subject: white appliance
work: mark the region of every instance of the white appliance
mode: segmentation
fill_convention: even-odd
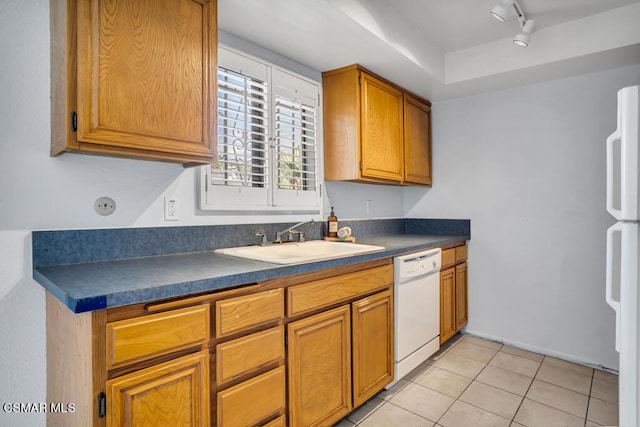
[[[619,221],[607,231],[607,244],[606,301],[616,311],[616,349],[619,353],[619,424],[623,427],[631,427],[640,426],[640,269],[640,138],[640,86],[632,86],[621,89],[618,93],[617,129],[607,140],[607,210]]]
[[[437,248],[394,258],[394,316],[395,320],[394,341],[395,356],[394,367],[394,381],[386,386],[387,389],[427,359],[439,349],[440,313],[440,300],[439,296],[440,282],[439,273],[441,265],[441,249]]]

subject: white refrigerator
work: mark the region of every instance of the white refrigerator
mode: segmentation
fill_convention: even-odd
[[[607,231],[606,280],[606,301],[615,310],[616,318],[615,345],[619,355],[619,423],[621,427],[640,427],[640,230],[640,142],[639,138],[640,122],[640,86],[632,86],[621,89],[618,94],[617,129],[607,140],[607,211],[619,221]]]

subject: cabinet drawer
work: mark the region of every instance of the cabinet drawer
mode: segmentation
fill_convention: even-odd
[[[129,363],[147,359],[208,342],[210,335],[209,305],[199,305],[135,318],[107,323],[106,327],[107,349],[107,368],[109,369],[125,365]]]
[[[216,347],[216,378],[218,385],[221,385],[268,364],[277,362],[284,359],[284,326],[279,326],[260,332],[256,333],[221,344]]]
[[[287,307],[288,315],[293,316],[312,311],[316,309],[353,298],[384,287],[393,283],[393,265],[387,265],[365,270],[294,286],[288,288]]]
[[[461,246],[455,247],[455,260],[456,264],[466,260],[467,258],[467,248],[466,244]]]
[[[283,412],[285,407],[285,367],[281,366],[256,377],[241,383],[217,394],[217,426],[240,427],[253,426],[269,417]]]
[[[218,338],[226,336],[264,324],[276,321],[284,317],[284,293],[283,289],[278,289],[222,300],[216,302],[216,335]]]
[[[444,268],[455,265],[455,248],[451,248],[449,249],[442,250],[441,259],[441,268]]]

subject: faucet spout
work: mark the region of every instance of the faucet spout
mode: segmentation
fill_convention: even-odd
[[[280,231],[276,233],[276,239],[273,243],[283,243],[282,237],[285,233],[289,233],[291,234],[295,232],[296,232],[300,235],[300,239],[304,239],[304,234],[300,232],[297,232],[295,229],[300,226],[309,223],[315,223],[314,219],[310,219],[312,220],[306,220],[298,223],[284,230]]]

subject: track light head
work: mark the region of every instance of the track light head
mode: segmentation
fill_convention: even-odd
[[[502,22],[504,22],[508,16],[510,9],[514,4],[516,0],[502,0],[499,4],[495,5],[491,12],[490,12],[493,17]]]
[[[527,47],[529,43],[530,36],[535,26],[535,21],[531,19],[525,21],[524,25],[523,25],[520,33],[516,35],[514,39],[513,38],[513,43],[521,47]]]
[[[494,17],[503,23],[508,16],[511,8],[513,8],[517,17],[521,30],[513,39],[514,44],[521,47],[528,47],[530,36],[535,26],[535,20],[527,19],[521,7],[516,0],[501,0],[501,2],[495,5],[490,13]]]

